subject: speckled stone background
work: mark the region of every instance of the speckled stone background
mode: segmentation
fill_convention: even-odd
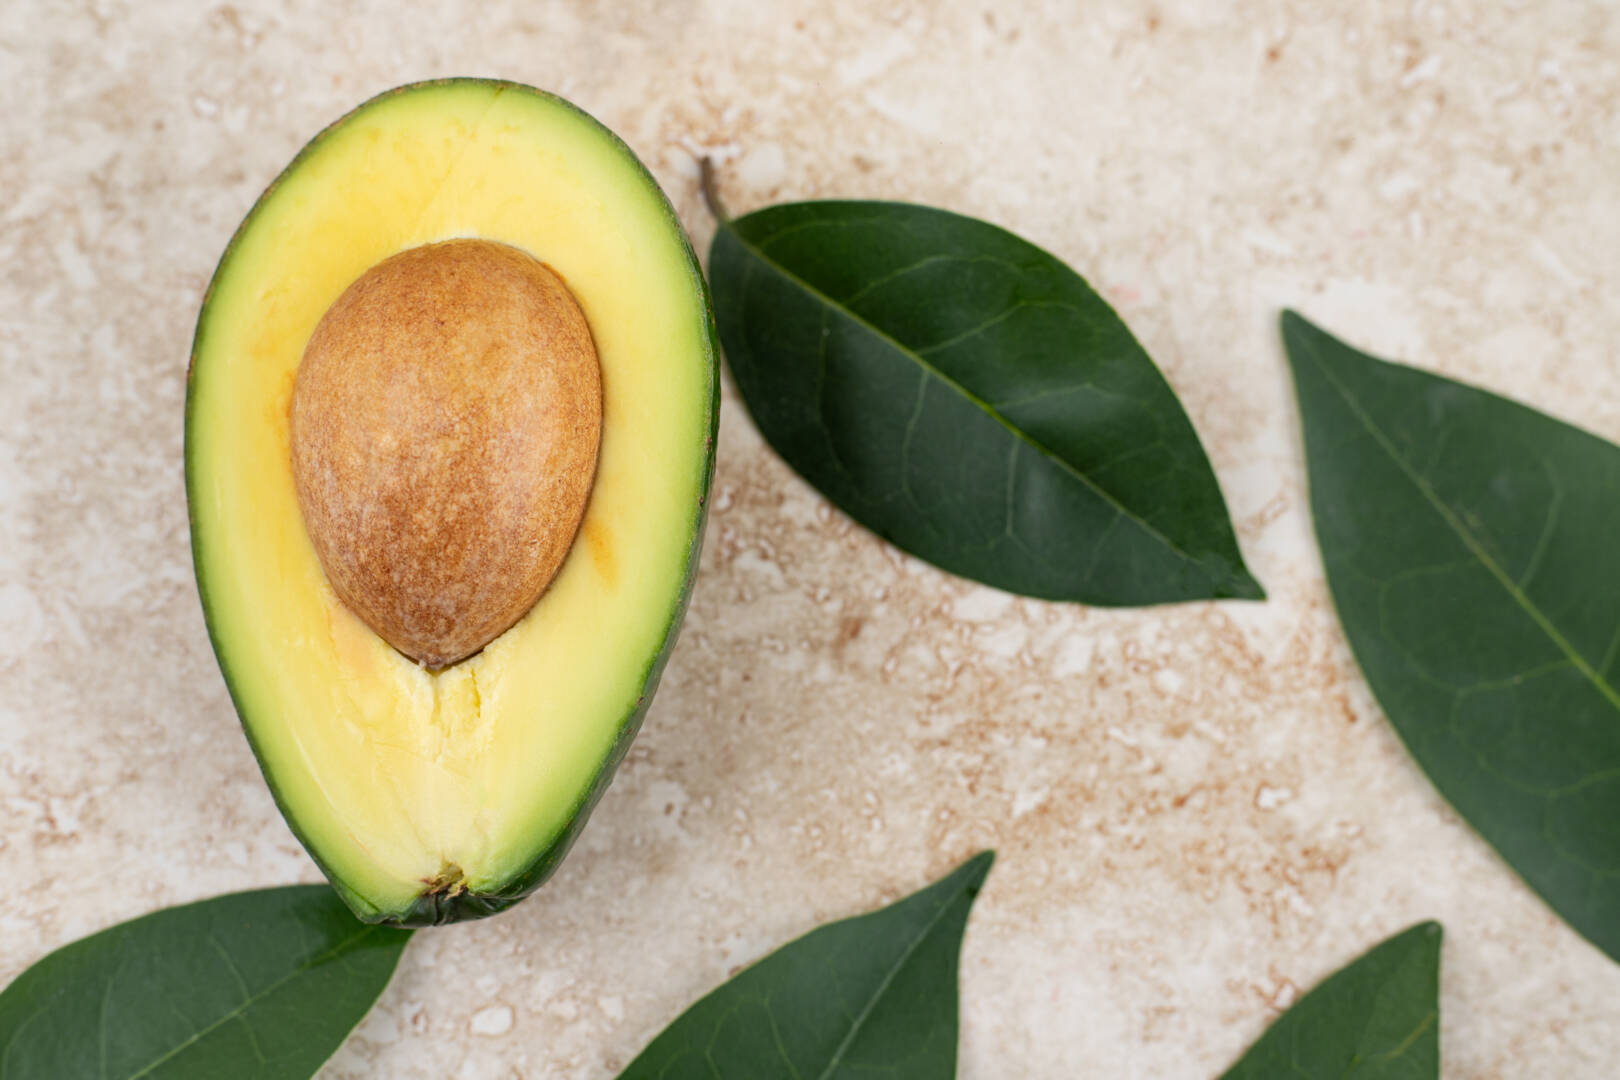
[[[184,375],[195,310],[217,255],[254,198],[308,137],[358,101],[402,81],[449,74],[497,74],[561,91],[619,131],[657,174],[703,250],[713,228],[697,197],[695,156],[713,155],[734,211],[805,196],[873,196],[935,203],[999,222],[1059,253],[1109,296],[1166,372],[1206,442],[1268,602],[1114,612],[1024,601],[949,578],[888,548],[834,512],[767,451],[728,387],[712,518],[691,616],[645,730],[573,857],[546,891],[503,918],[419,935],[381,1003],[323,1074],[335,1078],[608,1078],[693,997],[781,940],[911,890],[984,845],[1002,853],[964,946],[963,1077],[1206,1077],[1217,1073],[1303,989],[1383,936],[1425,916],[1444,920],[1443,1041],[1447,1077],[1610,1077],[1620,1056],[1620,969],[1562,925],[1445,806],[1407,758],[1358,677],[1332,615],[1310,534],[1295,413],[1274,326],[1289,304],[1368,348],[1510,393],[1617,440],[1620,426],[1620,14],[1604,3],[1253,0],[1071,3],[458,2],[7,2],[0,4],[0,859],[11,886],[0,919],[0,980],[80,934],[159,906],[245,887],[319,878],[272,808],[210,655],[191,577],[181,467]]]

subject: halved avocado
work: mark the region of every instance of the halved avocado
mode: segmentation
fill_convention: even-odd
[[[516,83],[459,79],[404,86],[361,105],[310,142],[259,200],[226,249],[201,307],[191,360],[186,415],[186,468],[195,570],[211,639],[243,726],[283,816],[351,908],[366,921],[418,926],[487,915],[507,908],[543,883],[563,858],[636,733],[677,633],[696,568],[713,465],[717,406],[717,348],[705,284],[687,238],[665,197],[629,149],[602,125],[559,98]],[[396,651],[336,596],[305,527],[290,457],[290,407],[300,362],[318,322],[350,284],[395,254],[452,238],[488,239],[526,252],[564,280],[587,321],[601,370],[601,427],[595,477],[577,533],[556,575],[527,614],[473,656],[434,670]]]

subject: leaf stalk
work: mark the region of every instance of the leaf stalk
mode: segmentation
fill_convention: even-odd
[[[719,196],[714,167],[711,157],[705,155],[699,160],[701,189],[704,201],[710,213],[721,227],[729,226],[731,218]]]

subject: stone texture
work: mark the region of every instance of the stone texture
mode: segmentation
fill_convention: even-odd
[[[1278,0],[1013,4],[684,2],[246,3],[18,1],[0,5],[0,848],[18,899],[0,914],[0,980],[66,940],[165,903],[318,876],[278,818],[240,734],[210,653],[191,581],[181,464],[184,372],[195,310],[217,255],[254,198],[307,138],[353,104],[393,84],[444,74],[497,74],[561,91],[616,129],[655,171],[703,250],[713,228],[697,197],[695,155],[713,155],[733,210],[817,195],[898,198],[942,205],[1002,223],[1068,259],[1110,297],[1164,369],[1207,443],[1268,602],[1112,612],[1022,601],[946,577],[884,546],[833,511],[766,450],[728,386],[712,522],[692,614],[644,733],[573,857],[550,887],[505,917],[420,935],[379,1007],[322,1075],[338,1078],[607,1078],[694,996],[786,937],[909,891],[984,845],[1002,852],[964,949],[964,1078],[1214,1075],[1305,987],[1381,937],[1425,916],[1446,922],[1443,1043],[1447,1077],[1606,1077],[1620,1056],[1620,970],[1558,922],[1445,806],[1406,756],[1360,681],[1333,619],[1310,535],[1296,420],[1274,326],[1288,304],[1367,348],[1494,388],[1620,440],[1620,259],[1620,17],[1588,2],[1299,4]]]

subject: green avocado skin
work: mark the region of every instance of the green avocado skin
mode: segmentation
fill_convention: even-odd
[[[202,299],[187,372],[184,454],[189,526],[195,578],[211,645],[244,733],[283,819],[342,899],[363,923],[420,928],[484,918],[507,910],[540,888],[556,872],[584,827],[640,729],[678,635],[689,602],[700,558],[715,467],[719,412],[718,337],[709,288],[692,245],[667,197],[633,151],[612,131],[570,102],[525,84],[504,80],[458,77],[407,84],[377,95],[343,115],[311,139],[260,196],[225,248]],[[709,388],[707,432],[700,497],[694,511],[683,583],[671,612],[664,639],[645,671],[636,704],[625,717],[589,788],[580,798],[562,831],[525,867],[499,888],[486,892],[425,893],[405,910],[381,910],[355,892],[317,855],[269,771],[246,717],[246,707],[230,669],[202,571],[194,461],[195,376],[210,302],[240,240],[267,199],[326,138],[372,106],[391,97],[456,84],[474,84],[541,96],[566,106],[593,124],[620,152],[659,197],[671,227],[681,239],[688,265],[703,301]]]

